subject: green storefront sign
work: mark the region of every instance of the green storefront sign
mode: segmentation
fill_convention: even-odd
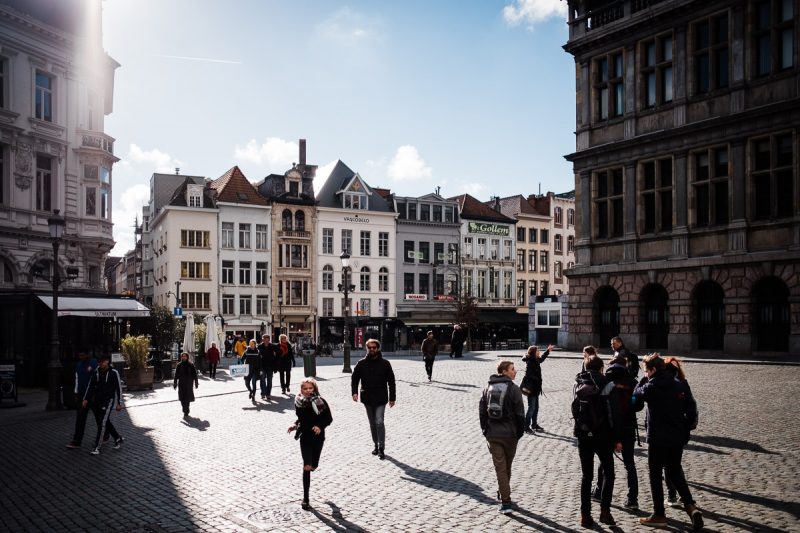
[[[508,236],[510,231],[508,226],[496,224],[488,223],[468,222],[468,233],[477,233],[504,236]]]

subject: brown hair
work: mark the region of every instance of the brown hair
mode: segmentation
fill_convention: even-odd
[[[664,360],[657,354],[651,354],[644,357],[643,360],[646,370],[652,369],[661,370],[665,369],[665,364]]]
[[[585,362],[585,366],[586,370],[594,370],[598,371],[603,369],[603,362],[601,358],[596,355],[592,355],[587,358]]]
[[[682,367],[681,361],[675,357],[670,356],[664,359],[665,366],[669,370],[673,371],[677,376],[680,379],[685,381],[686,379],[685,373]]]
[[[584,354],[588,355],[589,356],[595,356],[597,355],[597,351],[595,347],[591,345],[587,345],[589,346],[585,346],[583,350]]]
[[[510,368],[514,363],[510,361],[506,360],[502,360],[504,361],[500,361],[497,365],[497,372],[498,374],[502,374]]]

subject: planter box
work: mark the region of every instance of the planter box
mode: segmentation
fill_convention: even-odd
[[[154,375],[152,366],[141,369],[132,369],[128,368],[124,369],[124,379],[126,384],[127,390],[131,391],[136,390],[152,390],[153,388]]]

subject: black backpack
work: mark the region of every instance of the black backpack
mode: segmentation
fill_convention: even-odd
[[[486,396],[487,412],[490,419],[503,419],[507,417],[506,403],[505,400],[508,389],[508,382],[490,383],[486,391]]]
[[[594,381],[582,381],[575,384],[573,392],[572,415],[576,422],[576,430],[595,435],[607,422],[611,426],[610,407],[608,401],[609,395],[614,386],[614,382],[608,382],[601,390]]]

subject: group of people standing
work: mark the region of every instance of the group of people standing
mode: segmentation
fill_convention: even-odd
[[[278,373],[282,394],[290,394],[290,386],[291,370],[296,364],[294,348],[285,334],[280,334],[278,343],[270,343],[270,335],[264,334],[261,339],[261,343],[257,345],[254,339],[249,342],[249,346],[243,353],[243,363],[248,365],[248,373],[244,378],[245,384],[248,391],[250,400],[255,401],[258,383],[262,400],[271,401],[271,394],[273,383],[273,374]]]

